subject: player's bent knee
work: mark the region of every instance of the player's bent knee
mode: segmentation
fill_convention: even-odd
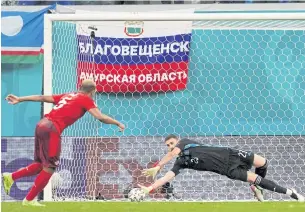
[[[259,155],[255,154],[254,155],[254,159],[253,164],[256,168],[261,167],[265,165],[267,160],[265,160],[267,159]]]

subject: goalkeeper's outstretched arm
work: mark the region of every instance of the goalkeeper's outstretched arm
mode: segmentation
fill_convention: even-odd
[[[157,174],[163,167],[166,164],[179,154],[182,151],[178,148],[176,146],[173,150],[167,153],[155,167],[148,169],[143,170],[143,172],[142,173],[147,176],[152,176],[152,177],[154,180]]]
[[[172,151],[168,152],[161,160],[158,164],[159,167],[160,165],[160,168],[164,168],[162,167],[174,158],[174,157],[178,156],[181,151],[179,148],[175,147]]]
[[[147,187],[146,187],[142,185],[138,185],[144,192],[148,194],[148,193],[152,192],[152,191],[157,189],[168,182],[169,182],[175,177],[175,173],[172,171],[168,171],[163,177],[154,182],[151,186]]]

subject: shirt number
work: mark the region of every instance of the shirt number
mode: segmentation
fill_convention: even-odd
[[[66,103],[67,105],[67,102],[73,98],[73,97],[77,95],[78,94],[71,94],[69,95],[64,97],[52,108],[55,110],[62,108]]]
[[[193,157],[195,158],[191,158],[191,163],[193,163],[198,164],[198,160],[199,161],[197,157]]]
[[[241,157],[246,158],[248,153],[246,151],[240,150],[239,149],[238,155]]]

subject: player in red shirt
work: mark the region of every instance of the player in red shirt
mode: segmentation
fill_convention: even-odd
[[[117,125],[122,132],[125,127],[124,125],[110,117],[100,112],[92,98],[95,94],[96,90],[96,86],[94,82],[90,80],[83,80],[79,92],[72,93],[49,96],[43,96],[43,95],[19,97],[11,94],[7,96],[6,100],[11,104],[17,104],[26,101],[32,101],[53,103],[55,105],[52,110],[41,119],[37,125],[35,131],[35,145],[34,162],[28,166],[11,173],[3,173],[3,183],[5,192],[9,194],[12,184],[13,186],[14,181],[23,177],[30,176],[38,174],[33,186],[23,201],[23,205],[44,206],[33,199],[44,189],[59,163],[59,158],[61,150],[61,136],[60,136],[64,129],[71,125],[85,114],[87,111],[97,119],[103,123]]]

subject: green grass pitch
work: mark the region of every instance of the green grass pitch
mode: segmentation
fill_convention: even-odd
[[[305,212],[305,203],[291,202],[266,202],[262,203],[256,202],[222,202],[224,203],[216,202],[202,203],[196,202],[192,203],[174,202],[143,202],[139,203],[125,202],[60,202],[46,203],[46,207],[42,208],[32,207],[23,207],[20,202],[8,203],[10,202],[4,202],[1,207],[3,212],[74,212]]]

